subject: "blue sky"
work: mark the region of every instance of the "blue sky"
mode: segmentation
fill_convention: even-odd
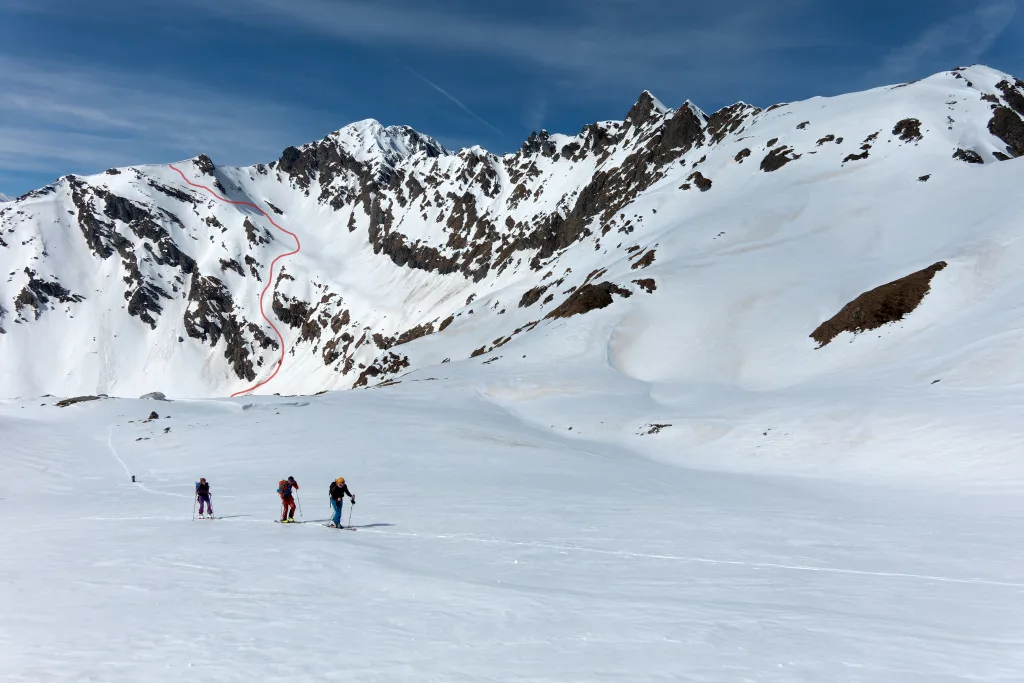
[[[94,173],[111,166],[174,161],[204,152],[223,165],[275,160],[285,146],[317,139],[351,121],[373,117],[385,124],[409,124],[454,149],[476,143],[498,153],[513,150],[535,129],[574,133],[591,121],[622,118],[641,90],[648,89],[672,107],[690,99],[708,112],[740,100],[759,105],[840,93],[913,79],[976,61],[1024,77],[1024,17],[1015,0],[919,0],[889,1],[735,0],[724,4],[681,0],[518,0],[514,2],[447,0],[0,0],[0,191],[14,196],[68,173]]]

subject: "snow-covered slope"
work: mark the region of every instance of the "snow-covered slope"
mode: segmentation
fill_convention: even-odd
[[[0,681],[136,683],[228,683],[258,681],[487,681],[771,683],[1017,682],[1024,667],[1021,467],[977,490],[956,479],[940,484],[879,468],[870,482],[766,476],[767,453],[750,473],[727,473],[667,465],[595,437],[587,428],[594,405],[555,394],[580,390],[582,379],[563,374],[541,391],[505,405],[553,408],[579,431],[526,422],[483,392],[485,377],[467,385],[439,380],[298,399],[273,397],[169,402],[109,399],[56,408],[53,400],[0,401],[6,486],[0,495],[0,604]],[[325,528],[328,483],[344,475],[357,499],[350,532]],[[290,475],[299,480],[303,525],[277,525],[276,481]],[[208,478],[217,520],[191,522],[193,481]],[[917,430],[918,445],[945,468],[951,455],[935,431]],[[879,445],[880,454],[897,461],[901,444]],[[528,378],[536,388],[545,377],[539,370]]]
[[[603,368],[640,380],[765,390],[792,386],[844,371],[925,378],[962,363],[980,364],[976,344],[995,336],[1016,339],[1015,317],[1024,280],[1015,274],[1023,206],[1016,200],[1024,169],[1014,157],[1024,154],[1024,82],[984,67],[969,67],[896,87],[759,109],[740,103],[708,116],[689,102],[672,111],[645,92],[622,121],[587,125],[577,136],[534,134],[517,153],[499,157],[475,147],[454,154],[412,129],[362,121],[254,167],[218,167],[205,155],[176,165],[113,169],[94,177],[69,176],[0,208],[0,360],[0,396],[163,393],[207,397],[243,391],[270,377],[283,350],[260,312],[260,292],[270,283],[264,311],[283,333],[284,365],[262,393],[307,393],[366,385],[446,364],[491,362],[513,368],[526,356]],[[818,349],[810,334],[860,293],[943,261],[922,306],[899,328]],[[273,258],[297,246],[266,217],[299,237],[302,249],[269,272]],[[1019,369],[993,371],[994,383],[1016,383]],[[836,321],[834,332],[860,324]]]
[[[10,197],[4,194],[5,193],[0,193],[0,203],[10,202],[14,199]]]
[[[270,680],[576,681],[839,682],[1018,681],[1024,666],[1021,643],[1023,442],[1024,246],[1024,81],[972,66],[902,86],[760,109],[742,103],[708,115],[690,103],[672,111],[645,92],[623,121],[592,124],[575,136],[536,134],[517,153],[498,158],[476,147],[454,154],[413,130],[363,121],[252,168],[218,167],[209,158],[63,179],[0,208],[0,396],[0,430],[6,487],[0,496],[0,584],[0,680],[213,681]],[[277,480],[296,476],[306,521],[325,519],[327,483],[343,474],[358,497],[353,532],[274,524]],[[193,481],[210,478],[218,521],[191,522]],[[277,371],[256,393],[306,394],[360,385],[371,389],[301,397],[203,398],[246,391]],[[173,401],[89,397],[62,401],[43,393],[134,395],[164,391]]]

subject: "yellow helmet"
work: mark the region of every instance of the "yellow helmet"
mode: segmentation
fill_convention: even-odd
[[[340,477],[336,479],[336,484],[341,485],[345,483],[345,481],[344,477]]]

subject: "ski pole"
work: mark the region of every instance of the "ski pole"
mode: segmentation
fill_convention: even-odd
[[[195,516],[196,508],[198,501],[198,495],[196,495],[194,499],[194,503],[192,516],[192,520],[194,523],[195,519]]]
[[[348,518],[348,524],[345,526],[351,527],[351,523],[352,511],[354,507],[354,503],[351,503]]]
[[[300,516],[300,521],[304,521],[304,519],[301,506],[301,499],[298,493],[296,492],[295,498],[298,505],[298,509]]]

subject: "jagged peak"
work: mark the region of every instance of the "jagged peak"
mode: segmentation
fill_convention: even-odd
[[[644,90],[640,95],[625,117],[625,121],[634,125],[639,126],[643,125],[657,118],[662,117],[672,111],[671,108],[667,107],[648,90]]]

